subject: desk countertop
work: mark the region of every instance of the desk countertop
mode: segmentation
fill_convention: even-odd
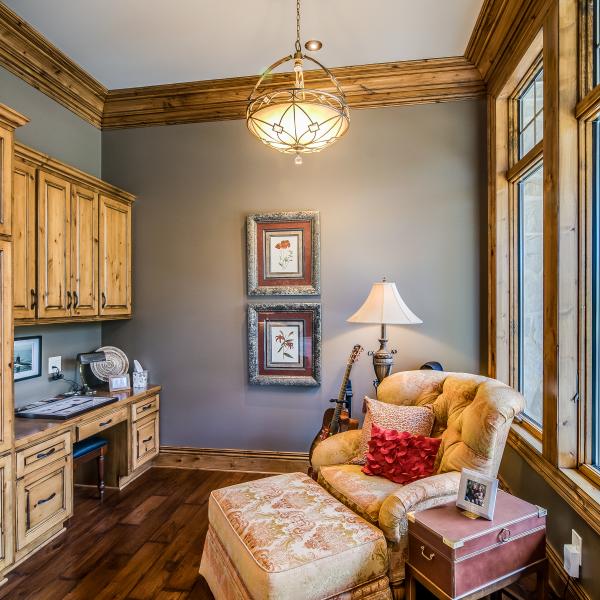
[[[119,398],[118,402],[108,404],[66,420],[34,419],[15,416],[14,422],[15,440],[15,446],[20,447],[28,444],[40,438],[68,429],[77,424],[91,419],[102,414],[113,411],[117,408],[156,394],[162,389],[157,385],[150,385],[144,390],[132,390],[110,393],[106,391],[98,392],[97,396],[115,396]]]

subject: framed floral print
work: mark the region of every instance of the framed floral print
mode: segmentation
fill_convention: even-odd
[[[248,291],[248,295],[320,295],[320,234],[319,213],[315,211],[301,211],[251,214],[247,218]]]
[[[251,384],[262,385],[320,386],[321,374],[321,360],[320,356],[321,336],[321,305],[316,303],[286,303],[284,304],[252,304],[248,306],[248,354],[249,380]]]

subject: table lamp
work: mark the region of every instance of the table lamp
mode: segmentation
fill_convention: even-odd
[[[408,307],[401,297],[394,282],[387,282],[385,277],[382,282],[374,283],[368,296],[363,304],[347,321],[353,323],[369,323],[381,325],[381,336],[379,340],[380,346],[376,352],[369,352],[373,357],[373,364],[378,383],[390,374],[393,366],[393,355],[397,350],[388,351],[386,347],[388,341],[386,329],[386,325],[398,325],[419,324],[423,322]]]

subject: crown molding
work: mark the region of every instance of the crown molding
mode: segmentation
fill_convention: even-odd
[[[0,126],[3,126],[11,130],[13,130],[29,122],[29,119],[6,105],[0,104]]]
[[[0,65],[29,84],[42,92],[96,127],[101,127],[102,114],[107,89],[4,4],[0,1]]]
[[[366,108],[429,103],[479,97],[485,93],[485,86],[477,69],[463,57],[384,63],[344,67],[331,69],[344,91],[349,107]],[[102,125],[102,129],[113,129],[237,119],[244,118],[248,99],[258,78],[251,76],[114,90],[109,90],[106,100]],[[307,87],[335,91],[328,77],[321,71],[307,71],[304,76]],[[289,74],[275,74],[265,84],[270,90],[289,86]]]
[[[465,53],[466,60],[476,66],[491,93],[495,93],[515,67],[519,57],[524,53],[542,27],[543,21],[554,0],[485,0],[468,43]]]

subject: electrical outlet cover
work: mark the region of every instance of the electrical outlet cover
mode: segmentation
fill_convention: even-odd
[[[52,357],[49,357],[48,362],[48,374],[51,375],[55,372],[56,372],[56,368],[60,373],[62,371],[61,366],[61,356],[56,356]]]
[[[572,540],[571,544],[576,547],[579,551],[581,554],[582,544],[582,538],[573,528],[572,533]]]

